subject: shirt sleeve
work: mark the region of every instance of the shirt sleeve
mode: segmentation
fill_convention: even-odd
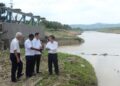
[[[42,42],[40,40],[40,47],[42,47]]]
[[[49,47],[49,43],[47,43],[45,47],[47,50]]]
[[[35,47],[35,40],[32,41],[33,47]]]
[[[25,45],[25,47],[30,49],[32,46],[33,45],[29,42],[26,42]]]
[[[18,49],[19,44],[16,42],[14,42],[13,45],[13,49],[14,51]]]
[[[58,42],[56,42],[54,47],[55,51],[58,47]]]

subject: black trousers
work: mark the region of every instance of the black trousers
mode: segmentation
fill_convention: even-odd
[[[36,68],[36,72],[39,73],[40,63],[41,59],[41,55],[39,54],[37,55],[35,55],[34,58],[34,68]]]
[[[58,53],[54,54],[48,54],[48,62],[49,74],[53,74],[53,64],[54,66],[54,70],[57,75],[59,74],[58,59],[57,54]]]
[[[34,56],[26,56],[26,77],[31,77],[33,75],[34,69]]]
[[[12,64],[11,71],[11,80],[14,81],[16,80],[16,71],[17,73],[17,78],[19,78],[21,76],[23,67],[23,64],[21,60],[20,61],[18,64],[17,61],[16,57],[14,53],[11,53],[10,55],[10,59]],[[20,58],[20,54],[18,53],[19,58]]]

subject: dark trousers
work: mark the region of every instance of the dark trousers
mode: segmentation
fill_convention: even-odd
[[[16,57],[14,53],[11,53],[10,55],[10,59],[12,64],[11,71],[11,80],[14,81],[16,80],[16,71],[17,73],[17,78],[19,78],[21,76],[23,67],[23,64],[21,60],[20,61],[18,64],[17,61]],[[18,55],[20,59],[20,54],[18,54]]]
[[[54,66],[54,70],[56,74],[59,74],[58,61],[58,59],[57,54],[48,54],[48,62],[49,74],[53,74],[53,69],[52,71],[53,68],[53,64]]]
[[[34,69],[36,66],[36,72],[39,73],[40,62],[41,60],[41,55],[35,55],[34,58],[35,62],[34,60]]]
[[[26,56],[26,77],[31,77],[33,75],[34,69],[34,56]]]

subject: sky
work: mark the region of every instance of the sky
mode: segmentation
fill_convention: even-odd
[[[41,15],[39,16],[44,17],[48,20],[53,21],[58,21],[64,24],[85,24],[102,23],[109,23],[111,24],[116,23],[120,23],[120,0],[13,0],[13,6],[14,8],[18,8],[22,9],[23,12],[31,12],[36,15]],[[0,2],[4,2],[7,6],[9,6],[10,0],[0,0]]]

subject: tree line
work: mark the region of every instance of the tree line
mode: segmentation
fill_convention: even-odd
[[[42,22],[41,20],[41,25],[42,23],[45,27],[50,29],[50,28],[55,30],[64,29],[72,29],[69,25],[65,24],[61,24],[60,22],[53,21],[43,20]]]

